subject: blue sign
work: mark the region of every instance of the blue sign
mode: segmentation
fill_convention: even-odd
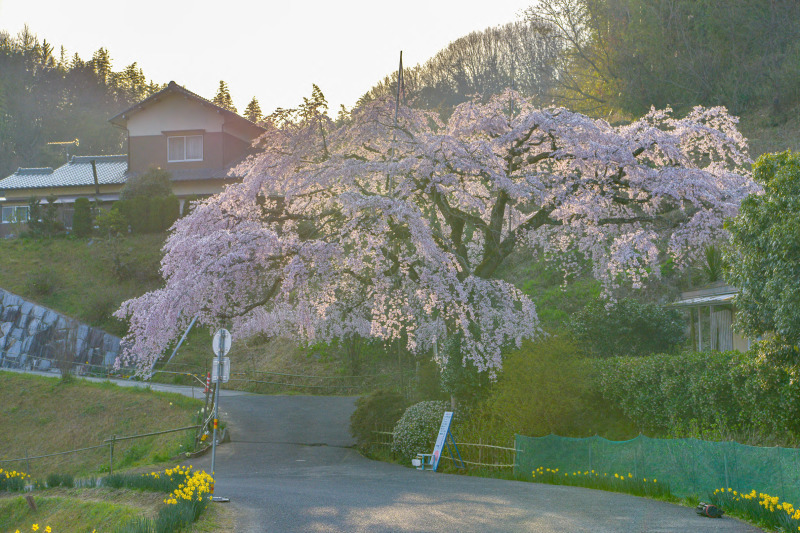
[[[448,435],[450,432],[450,427],[453,415],[453,412],[444,412],[443,419],[440,428],[433,453],[432,464],[433,470],[436,472],[442,451]]]

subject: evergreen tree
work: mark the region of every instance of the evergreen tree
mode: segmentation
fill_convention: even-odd
[[[260,121],[263,115],[262,111],[258,102],[254,96],[247,106],[244,112],[244,117],[252,122],[256,123]]]
[[[223,108],[233,112],[237,114],[237,110],[233,103],[227,84],[221,79],[217,93],[213,99],[212,102],[216,105]]]
[[[47,146],[46,142],[80,138],[80,144],[75,155],[86,154],[119,153],[124,151],[124,133],[108,123],[108,118],[163,87],[153,82],[148,83],[136,62],[119,72],[112,71],[109,51],[103,48],[94,53],[91,60],[85,61],[77,54],[68,53],[64,47],[58,47],[45,40],[40,41],[28,27],[15,36],[0,30],[0,134],[0,179],[19,167],[58,166],[64,163],[64,151]]]
[[[107,49],[102,47],[94,53],[91,62],[90,60],[91,67],[99,82],[104,85],[108,85],[111,77],[111,60],[110,55]]]
[[[72,229],[73,233],[76,237],[86,237],[92,234],[92,221],[90,201],[86,198],[77,198],[74,203],[73,225]]]

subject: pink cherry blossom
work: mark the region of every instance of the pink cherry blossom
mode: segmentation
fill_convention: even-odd
[[[670,255],[680,267],[688,264],[705,245],[721,237],[724,219],[735,214],[743,197],[758,190],[749,174],[745,140],[724,108],[696,108],[685,118],[673,118],[670,110],[654,110],[633,123],[617,127],[562,108],[538,109],[512,90],[487,100],[460,104],[446,123],[433,113],[401,107],[395,130],[393,101],[379,99],[353,111],[350,120],[338,127],[323,115],[271,126],[256,144],[260,151],[237,169],[246,179],[199,204],[191,214],[175,223],[165,245],[162,265],[165,287],[124,303],[116,316],[131,320],[121,363],[149,368],[194,316],[205,325],[229,324],[237,338],[260,334],[317,342],[355,335],[402,343],[410,352],[429,352],[435,343],[459,333],[462,356],[492,375],[501,367],[503,350],[540,334],[534,303],[514,286],[496,277],[496,272],[513,251],[560,257],[565,269],[573,268],[575,253],[591,261],[594,274],[610,291],[624,283],[640,286],[660,274],[660,266]]]

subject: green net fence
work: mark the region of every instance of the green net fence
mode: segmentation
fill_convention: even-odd
[[[517,435],[515,439],[516,455],[515,474],[528,478],[536,467],[557,468],[561,471],[594,471],[602,473],[626,475],[630,473],[638,479],[646,478],[668,483],[673,494],[680,496],[695,495],[702,498],[719,487],[729,487],[741,492],[757,491],[780,497],[785,501],[800,504],[800,449],[751,447],[733,442],[713,442],[694,439],[655,439],[642,436],[626,441],[610,441],[601,437],[571,438],[552,435],[538,438]]]

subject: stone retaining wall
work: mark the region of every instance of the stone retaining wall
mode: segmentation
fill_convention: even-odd
[[[108,367],[112,366],[120,350],[120,339],[101,330],[78,322],[71,318],[25,300],[21,297],[0,289],[0,368],[22,368],[48,370],[62,361],[71,364],[77,363]]]

